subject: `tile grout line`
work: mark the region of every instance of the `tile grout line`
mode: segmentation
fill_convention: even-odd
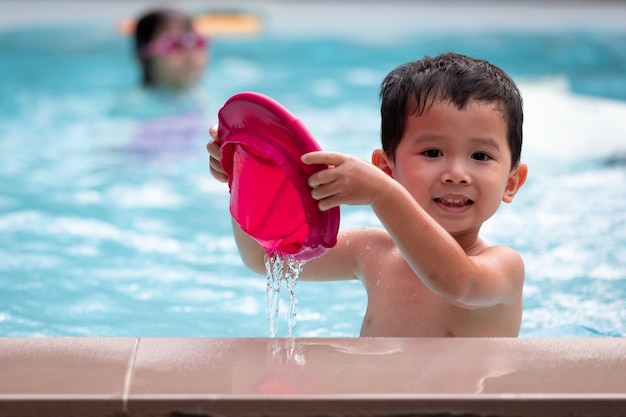
[[[138,349],[140,338],[136,338],[136,339],[131,357],[129,361],[128,367],[125,378],[124,385],[124,389],[122,397],[122,412],[127,415],[128,409],[128,404],[129,394],[132,377],[133,370],[136,357]]]

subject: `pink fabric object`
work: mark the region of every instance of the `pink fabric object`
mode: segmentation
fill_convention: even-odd
[[[302,154],[321,149],[304,125],[287,110],[274,100],[258,93],[244,92],[232,96],[218,112],[221,155],[221,163],[229,177],[230,199],[230,211],[233,217],[246,233],[259,242],[269,256],[273,254],[291,255],[296,259],[305,261],[319,257],[336,244],[340,217],[339,207],[324,211],[319,210],[317,202],[311,195],[311,189],[307,182],[310,175],[326,167],[321,165],[306,165],[299,160]]]

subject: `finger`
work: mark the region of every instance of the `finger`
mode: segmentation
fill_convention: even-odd
[[[218,125],[216,124],[214,125],[212,125],[209,130],[209,133],[213,140],[217,141],[218,139]]]
[[[214,178],[218,181],[222,183],[226,183],[228,182],[228,178],[227,176],[214,171],[211,167],[211,173]]]
[[[333,169],[327,168],[329,169],[324,169],[313,174],[308,178],[308,184],[311,188],[315,189],[322,186],[331,184],[336,181],[337,177]]]
[[[213,177],[219,181],[224,183],[228,182],[228,177],[226,173],[221,169],[221,165],[219,168],[216,168],[212,162],[214,161],[212,160],[211,159],[210,170],[210,171]]]
[[[221,150],[218,142],[214,140],[207,143],[206,148],[211,157],[215,158],[219,161],[221,158]]]
[[[313,199],[320,201],[328,198],[336,194],[336,191],[334,191],[335,186],[334,188],[331,184],[326,184],[315,188],[311,191],[311,195]]]
[[[220,160],[215,158],[212,155],[209,159],[209,166],[215,170],[221,172],[225,172],[225,171],[222,166]]]
[[[301,158],[302,162],[309,165],[314,164],[332,165],[335,166],[341,164],[345,160],[345,156],[343,154],[335,152],[319,151],[305,153]]]
[[[335,207],[339,207],[340,205],[340,200],[333,196],[332,197],[326,198],[318,201],[318,206],[321,211],[325,211]]]

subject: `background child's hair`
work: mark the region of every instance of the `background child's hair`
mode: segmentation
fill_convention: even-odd
[[[419,116],[431,106],[434,101],[442,100],[447,101],[463,109],[470,99],[487,102],[498,102],[501,106],[501,110],[507,124],[507,140],[511,151],[512,167],[519,162],[521,156],[523,112],[521,95],[513,80],[501,69],[485,60],[477,59],[454,53],[446,53],[435,57],[427,57],[401,65],[392,70],[382,82],[380,94],[381,102],[381,138],[383,150],[393,159],[404,131],[407,117],[414,114]]]

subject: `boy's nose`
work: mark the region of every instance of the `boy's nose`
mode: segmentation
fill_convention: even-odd
[[[468,173],[463,164],[459,161],[450,161],[442,175],[442,181],[446,183],[451,183],[468,184],[471,182],[470,177]]]

